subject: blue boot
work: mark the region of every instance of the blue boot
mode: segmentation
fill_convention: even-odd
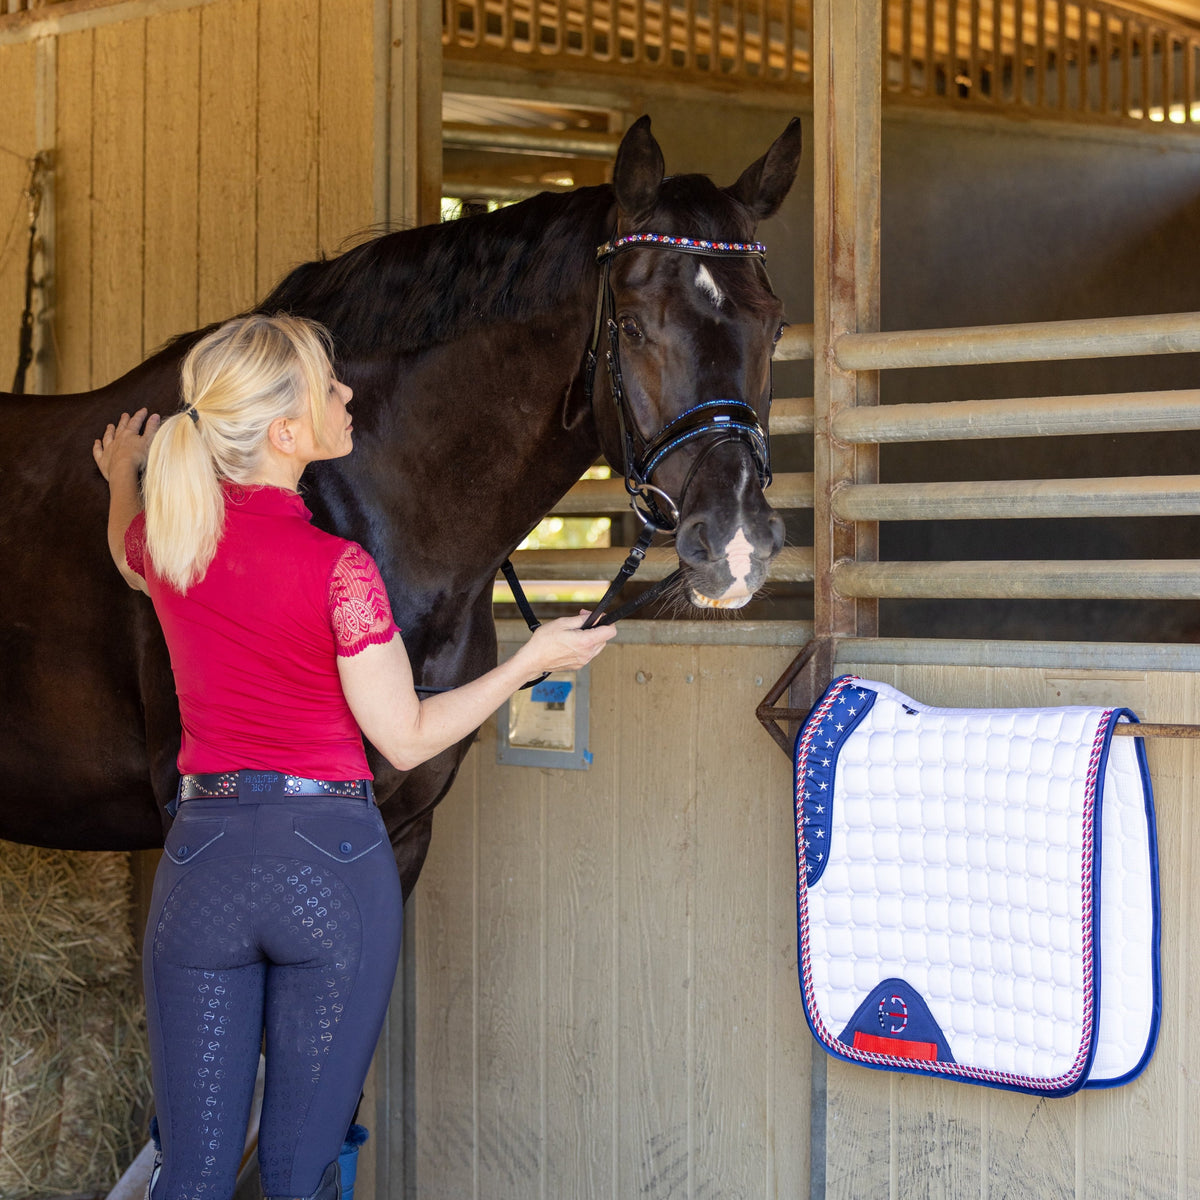
[[[316,1190],[309,1197],[296,1197],[268,1196],[263,1200],[341,1200],[340,1172],[338,1162],[335,1160],[328,1165]]]

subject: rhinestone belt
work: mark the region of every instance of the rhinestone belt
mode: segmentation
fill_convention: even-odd
[[[183,775],[180,782],[179,800],[186,801],[204,798],[219,799],[265,800],[298,797],[338,797],[363,799],[371,796],[368,780],[331,781],[312,779],[271,771],[243,769],[237,771]]]

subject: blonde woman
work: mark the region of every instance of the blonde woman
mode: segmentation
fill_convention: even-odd
[[[347,455],[352,450],[351,392],[332,372],[329,336],[317,325],[293,317],[253,315],[224,324],[196,343],[182,364],[183,411],[167,418],[126,413],[94,443],[94,457],[110,488],[109,547],[126,582],[150,595],[169,648],[182,721],[180,802],[155,882],[143,961],[161,1153],[150,1200],[227,1200],[233,1192],[263,1033],[267,1067],[259,1146],[260,1171],[266,1196],[333,1200],[340,1195],[337,1156],[354,1111],[384,1015],[399,953],[402,905],[396,865],[372,792],[362,733],[399,769],[410,769],[467,736],[522,684],[546,671],[581,667],[613,636],[612,627],[581,630],[582,617],[546,623],[511,659],[462,688],[420,700],[377,566],[360,546],[314,528],[297,487],[308,463]]]

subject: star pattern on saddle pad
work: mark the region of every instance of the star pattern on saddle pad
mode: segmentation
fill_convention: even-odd
[[[875,692],[854,685],[853,680],[837,680],[813,711],[811,732],[806,726],[807,739],[802,733],[797,760],[797,821],[805,859],[807,882],[811,886],[819,876],[825,864],[832,821],[832,798],[834,774],[841,745],[870,709],[875,699]]]

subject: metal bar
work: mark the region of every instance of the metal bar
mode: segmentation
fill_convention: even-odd
[[[842,597],[992,599],[1200,599],[1200,560],[1028,560],[992,561],[838,563],[833,572],[834,587]]]
[[[1023,361],[1045,361],[1200,351],[1200,312],[1185,313],[874,333],[844,333],[835,341],[836,364],[845,371]]]
[[[1047,671],[1080,670],[1200,673],[1200,644],[1188,643],[1027,641],[1021,640],[930,638],[863,638],[837,641],[837,674],[850,670],[868,672],[875,665],[914,665],[1025,668]]]
[[[629,510],[629,498],[623,479],[587,479],[579,481],[556,503],[552,511],[555,515],[568,516],[625,513]],[[777,473],[767,494],[773,507],[784,509],[812,508],[813,502],[813,477],[811,472]]]
[[[526,550],[513,553],[511,558],[520,578],[532,580],[572,580],[591,581],[612,579],[626,559],[629,548],[613,547],[593,550]],[[811,548],[785,547],[771,565],[769,580],[776,582],[807,582],[813,578],[813,553]],[[639,580],[654,581],[666,577],[677,565],[675,553],[668,546],[649,550],[637,577]]]
[[[788,647],[804,646],[811,639],[811,626],[808,622],[683,620],[675,619],[665,621],[631,617],[619,623],[616,642],[627,645],[783,646]],[[529,639],[529,631],[524,619],[501,617],[495,620],[497,640],[502,643],[521,643]]]
[[[839,414],[833,425],[834,437],[849,443],[956,440],[1089,434],[1128,433],[1200,428],[1200,388],[1172,391],[994,399],[882,406],[872,410],[852,410]],[[776,412],[782,404],[788,405],[786,421],[803,420],[803,400],[776,402]],[[790,424],[779,431],[792,432]]]
[[[804,434],[811,435],[814,427],[813,397],[778,399],[772,405],[770,424],[770,436]]]
[[[460,149],[465,148],[505,149],[544,154],[561,154],[584,158],[612,160],[621,141],[621,134],[580,131],[572,133],[548,129],[482,126],[453,122],[442,122],[442,143],[444,147]]]
[[[792,361],[811,360],[814,356],[814,328],[812,324],[790,324],[785,327],[784,332],[774,351],[774,359],[778,361]]]
[[[1122,517],[1200,515],[1200,475],[1178,476],[1002,481],[968,481],[845,486],[834,492],[833,511],[841,520],[864,521]]]

